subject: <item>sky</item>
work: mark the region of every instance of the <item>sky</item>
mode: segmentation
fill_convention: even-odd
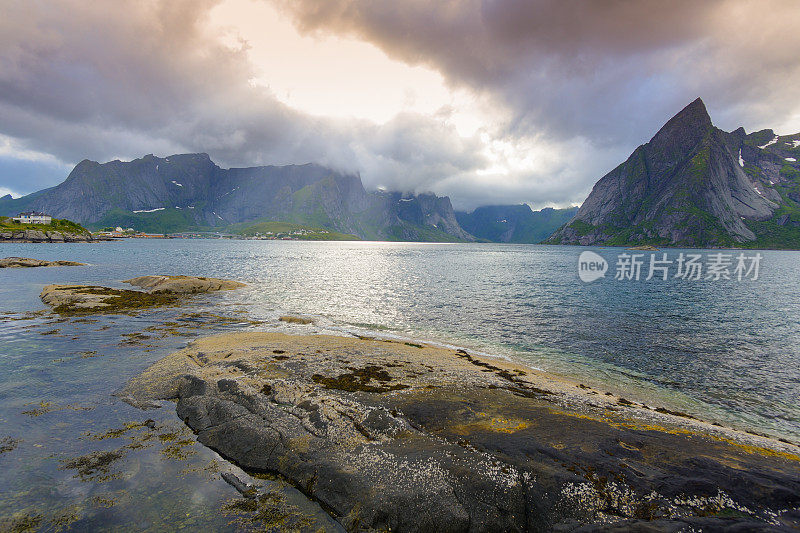
[[[80,160],[129,160],[151,153],[161,156],[187,152],[207,152],[220,167],[320,163],[341,172],[359,173],[366,187],[448,195],[458,209],[490,204],[527,203],[534,207],[580,205],[596,181],[654,135],[662,124],[698,96],[703,99],[716,125],[728,131],[743,125],[748,132],[770,128],[781,134],[800,133],[800,5],[794,0],[458,0],[102,0],[0,0],[0,194],[22,195],[61,183]]]

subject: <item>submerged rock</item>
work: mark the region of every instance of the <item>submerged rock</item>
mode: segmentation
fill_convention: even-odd
[[[309,317],[298,316],[290,315],[287,315],[279,317],[279,321],[293,324],[297,324],[306,325],[314,323],[314,319]]]
[[[0,268],[16,268],[39,267],[50,267],[73,266],[86,266],[86,264],[78,262],[60,260],[54,261],[49,261],[37,259],[16,257],[8,257],[6,258],[0,259]]]
[[[279,474],[321,505],[348,530],[437,531],[552,531],[597,530],[618,522],[623,529],[672,531],[684,528],[771,530],[800,525],[800,450],[795,446],[632,405],[620,405],[616,399],[589,395],[580,386],[548,378],[509,363],[476,357],[463,351],[391,341],[324,336],[292,336],[274,333],[242,333],[204,338],[162,360],[129,383],[121,394],[140,402],[162,399],[177,399],[177,414],[198,434],[198,440],[247,470]]]
[[[183,276],[150,275],[133,278],[124,282],[135,286],[140,287],[152,293],[164,293],[185,294],[204,293],[222,290],[232,290],[246,286],[245,284],[236,281],[205,277]]]

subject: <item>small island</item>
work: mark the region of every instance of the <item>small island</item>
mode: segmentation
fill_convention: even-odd
[[[49,243],[93,242],[97,240],[90,231],[79,224],[65,219],[56,219],[46,214],[33,212],[24,212],[15,217],[0,217],[0,242]]]

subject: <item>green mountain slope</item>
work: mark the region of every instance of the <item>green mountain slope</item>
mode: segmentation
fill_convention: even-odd
[[[398,193],[366,192],[358,176],[338,172],[314,164],[223,169],[216,165],[207,154],[180,154],[162,158],[149,155],[129,162],[113,161],[103,164],[86,160],[78,164],[64,182],[55,187],[17,199],[7,196],[0,199],[0,214],[13,215],[20,211],[30,209],[81,222],[95,228],[118,226],[154,233],[167,233],[183,231],[220,231],[232,225],[263,220],[281,221],[324,229],[342,234],[353,234],[366,239],[459,241],[474,239],[459,226],[448,198],[430,194],[404,195]]]

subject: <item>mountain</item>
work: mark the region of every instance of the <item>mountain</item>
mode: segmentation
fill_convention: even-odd
[[[546,208],[539,211],[534,211],[526,204],[514,205],[486,206],[475,209],[472,213],[463,212],[456,212],[457,221],[463,229],[479,239],[495,242],[520,243],[540,243],[552,234],[558,228],[573,218],[579,208],[556,209]]]
[[[151,232],[169,232],[189,230],[220,230],[234,224],[249,222],[277,221],[319,227],[368,239],[440,241],[475,240],[459,226],[449,199],[431,194],[403,195],[399,193],[366,192],[358,175],[344,174],[315,164],[222,169],[205,154],[183,154],[161,158],[150,155],[128,162],[117,160],[102,164],[86,159],[76,166],[62,184],[18,199],[7,196],[0,199],[0,214],[12,215],[23,210],[43,211],[55,217],[73,220],[93,227],[120,226]]]
[[[648,143],[638,147],[628,159],[599,180],[573,219],[553,234],[546,242],[551,243],[592,245],[597,244],[618,245],[645,244],[702,247],[736,246],[743,247],[798,248],[800,243],[800,134],[780,137],[769,129],[747,135],[743,127],[729,133],[714,127],[703,102],[698,98],[667,122]]]

